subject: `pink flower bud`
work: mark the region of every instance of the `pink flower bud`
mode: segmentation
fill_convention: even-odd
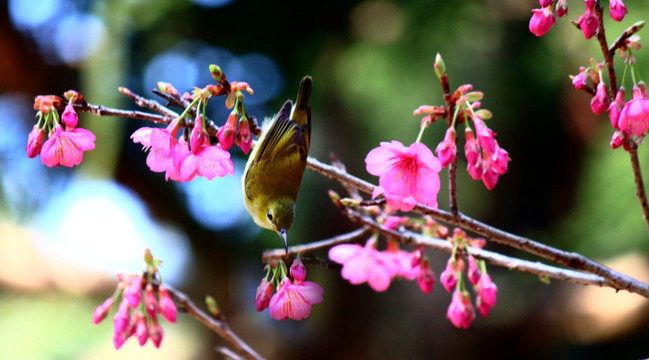
[[[127,339],[127,337],[122,333],[118,333],[120,334],[115,333],[113,336],[113,343],[116,350],[120,348],[124,343]]]
[[[608,97],[606,85],[603,81],[599,81],[601,82],[598,84],[595,96],[591,100],[591,108],[594,113],[599,115],[605,112],[608,108],[610,104],[610,101]]]
[[[123,300],[120,304],[118,311],[115,314],[113,319],[114,335],[125,333],[128,327],[130,320],[129,309],[127,301]]]
[[[529,22],[529,29],[535,36],[540,37],[546,34],[550,29],[556,22],[554,15],[549,7],[544,7],[541,9],[532,9],[533,14]]]
[[[469,173],[473,180],[477,180],[481,179],[484,172],[484,169],[482,165],[483,160],[479,157],[475,164],[468,163],[467,166],[467,172]]]
[[[252,143],[252,138],[247,118],[242,117],[238,125],[237,142],[242,151],[247,155],[250,151]]]
[[[599,24],[599,20],[597,16],[593,13],[592,9],[587,7],[586,11],[580,16],[577,22],[584,35],[585,39],[589,39],[593,37],[597,31]]]
[[[147,284],[146,288],[145,289],[145,309],[148,315],[151,317],[155,316],[158,310],[158,303],[155,294],[153,286],[151,284]]]
[[[131,308],[135,309],[139,304],[141,300],[142,292],[141,276],[137,276],[132,278],[130,283],[124,292],[124,297],[127,302]]]
[[[609,113],[609,117],[613,128],[616,129],[618,128],[618,122],[620,113],[624,105],[626,100],[626,96],[624,88],[621,86],[616,95],[615,100],[611,104],[608,109]]]
[[[483,120],[478,118],[474,118],[473,120],[476,130],[478,141],[481,149],[488,154],[494,154],[496,147],[495,133],[490,129],[486,125]]]
[[[220,144],[222,149],[227,150],[234,144],[236,132],[236,126],[239,116],[238,112],[235,110],[231,112],[225,124],[218,130],[217,135]]]
[[[555,11],[555,12],[558,17],[562,17],[568,13],[568,6],[566,0],[558,0],[556,4]]]
[[[66,129],[69,130],[76,128],[76,127],[78,123],[78,116],[72,104],[68,103],[66,106],[64,111],[62,115],[62,119],[66,126]]]
[[[160,313],[163,317],[166,320],[170,323],[175,323],[177,315],[177,309],[175,304],[173,300],[170,296],[167,289],[164,285],[160,285],[158,292],[159,300],[159,309]]]
[[[625,5],[622,0],[610,0],[609,2],[609,6],[610,14],[611,18],[616,21],[619,22],[623,20],[627,12]]]
[[[586,81],[587,79],[585,69],[582,67],[577,75],[571,76],[572,83],[575,88],[579,90],[582,90],[586,88]]]
[[[164,332],[162,328],[159,324],[157,318],[158,317],[152,317],[149,329],[148,328],[149,336],[157,349],[158,348],[159,348],[163,339],[164,335]]]
[[[96,308],[93,314],[93,324],[97,324],[101,322],[107,315],[113,303],[113,298],[109,297],[101,304]]]
[[[453,259],[448,259],[447,265],[445,269],[440,276],[440,281],[444,287],[449,293],[455,289],[457,282],[457,272],[456,265]]]
[[[551,5],[553,1],[554,0],[539,0],[539,3],[541,7],[547,7]]]
[[[209,146],[209,138],[208,134],[204,131],[202,118],[201,116],[197,116],[194,121],[194,126],[191,133],[190,140],[190,148],[193,154],[196,155],[200,152],[203,146]]]
[[[477,163],[478,160],[481,156],[481,151],[478,143],[475,139],[474,133],[470,128],[466,128],[465,133],[465,138],[466,140],[464,149],[465,151],[465,155],[467,159],[469,165],[473,165]]]
[[[417,283],[423,293],[427,294],[431,294],[435,281],[434,274],[430,267],[428,262],[426,261],[421,264],[420,270],[417,279]]]
[[[442,167],[446,167],[454,161],[456,157],[457,152],[456,141],[456,132],[453,127],[449,127],[446,132],[444,140],[437,145],[436,151]]]
[[[475,311],[468,293],[457,290],[453,294],[452,301],[447,311],[447,317],[456,327],[461,328],[468,329],[475,316]]]
[[[482,316],[485,317],[487,316],[491,309],[496,303],[498,290],[495,284],[491,280],[489,275],[485,273],[482,276],[478,285],[477,296],[477,306]]]
[[[272,294],[274,290],[274,286],[272,282],[268,282],[264,277],[261,282],[257,289],[255,300],[255,307],[257,311],[261,311],[265,310],[268,306],[270,302]]]
[[[137,317],[135,333],[135,335],[138,340],[139,345],[142,346],[145,344],[148,339],[148,331],[145,317],[141,312],[137,312],[135,316]]]
[[[46,134],[43,128],[39,128],[38,125],[35,125],[29,135],[26,150],[29,158],[33,158],[37,156],[41,151]]]
[[[471,254],[468,258],[468,268],[467,275],[469,279],[469,280],[473,285],[477,285],[481,278],[481,273],[476,260]]]
[[[415,249],[412,254],[411,261],[411,267],[414,268],[421,265],[423,259],[425,255],[424,246],[422,245],[418,245]]]
[[[614,149],[627,144],[627,137],[624,131],[619,130],[615,130],[613,134],[610,143],[611,148]]]
[[[299,257],[294,260],[292,265],[290,269],[290,274],[296,284],[304,281],[306,276],[306,269],[302,262],[300,258]]]

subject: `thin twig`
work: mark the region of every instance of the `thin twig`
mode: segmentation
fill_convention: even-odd
[[[485,250],[471,248],[471,254],[477,258],[482,259],[491,264],[522,272],[539,276],[545,276],[559,280],[572,282],[584,285],[611,286],[607,280],[600,276],[573,270],[560,268],[548,265],[538,262],[534,262],[511,257]],[[417,245],[422,245],[449,253],[453,253],[453,245],[447,240],[428,237],[423,235],[406,230],[395,231],[384,227],[369,217],[363,216],[348,208],[346,215],[352,220],[386,236],[396,239],[403,243]]]
[[[216,333],[235,347],[236,351],[245,358],[255,360],[263,358],[233,332],[225,320],[218,320],[208,315],[199,308],[183,293],[168,285],[166,285],[171,295],[182,309],[188,314]]]
[[[327,239],[302,245],[289,246],[287,254],[289,255],[297,255],[302,253],[306,253],[340,244],[347,243],[366,236],[370,233],[367,229],[362,228]],[[282,257],[285,255],[285,248],[273,249],[265,251],[262,256],[262,262],[267,263],[269,259],[273,258]]]
[[[639,21],[627,28],[613,43],[608,50],[610,56],[613,56],[616,50],[622,47],[626,46],[626,41],[632,36],[636,33],[643,28],[647,21]]]
[[[450,127],[453,125],[453,118],[455,111],[455,101],[454,101],[450,90],[450,86],[447,73],[446,72],[441,76],[440,81],[446,108],[447,109],[446,114],[447,126]],[[455,157],[451,163],[448,169],[449,204],[449,208],[452,213],[456,214],[458,210],[457,202],[456,179],[457,157]]]
[[[636,196],[639,200],[643,215],[643,218],[647,227],[648,232],[649,230],[649,204],[647,198],[646,191],[644,185],[643,180],[637,149],[637,145],[634,143],[632,143],[628,152],[632,166],[634,179],[636,188]]]

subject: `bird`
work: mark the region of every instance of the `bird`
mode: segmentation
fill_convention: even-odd
[[[242,178],[242,187],[245,206],[256,224],[263,228],[274,231],[280,236],[283,241],[286,253],[288,253],[288,242],[287,233],[294,222],[296,203],[306,165],[310,145],[311,129],[311,112],[310,101],[312,90],[312,80],[311,76],[305,76],[301,81],[295,105],[291,100],[287,100],[276,115],[264,123],[262,134],[249,156]]]

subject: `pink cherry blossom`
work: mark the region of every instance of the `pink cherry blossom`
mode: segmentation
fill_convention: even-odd
[[[136,323],[135,335],[138,340],[139,345],[142,346],[145,344],[149,337],[147,323],[144,314],[138,311],[135,315]]]
[[[45,141],[40,152],[41,156],[41,162],[45,165],[49,167],[62,165],[67,167],[71,167],[80,164],[83,158],[83,152],[94,149],[95,135],[86,129],[76,128],[64,131],[60,124],[56,124],[50,134],[49,139]]]
[[[381,252],[375,249],[373,241],[370,239],[364,248],[357,244],[343,244],[332,247],[329,251],[329,258],[333,261],[344,265],[341,271],[341,276],[352,284],[356,285],[366,282],[374,290],[378,292],[386,291],[390,284],[392,277],[398,273],[399,269],[397,263],[391,255],[386,253]]]
[[[66,130],[70,130],[75,129],[78,123],[78,116],[72,104],[68,103],[65,108],[64,112],[62,114],[62,119],[66,126]]]
[[[625,5],[622,0],[610,0],[609,2],[609,6],[610,14],[611,18],[616,21],[619,22],[623,20],[627,12]]]
[[[124,342],[125,342],[127,338],[126,334],[130,322],[130,318],[128,302],[124,299],[120,304],[118,311],[115,314],[113,320],[114,335],[113,339],[115,348],[119,349]]]
[[[468,329],[475,316],[475,311],[470,299],[470,295],[465,291],[463,292],[456,289],[453,294],[451,303],[447,311],[447,317],[456,327],[461,328]]]
[[[649,130],[649,98],[643,94],[641,88],[637,86],[634,86],[633,91],[633,98],[625,104],[620,113],[618,124],[619,129],[629,134],[639,136],[643,134]]]
[[[587,7],[585,12],[580,16],[577,22],[584,35],[585,38],[588,39],[592,38],[595,34],[599,25],[599,20],[592,8]]]
[[[33,158],[39,155],[41,151],[46,134],[44,129],[37,126],[39,125],[35,125],[32,130],[28,136],[28,141],[26,149],[29,158]]]
[[[175,304],[173,300],[170,296],[167,289],[164,285],[160,285],[158,290],[159,304],[159,311],[163,318],[170,323],[175,323],[177,315],[177,309]]]
[[[533,14],[529,22],[529,29],[532,33],[538,37],[545,35],[556,22],[555,17],[550,7],[545,7],[541,9],[532,9]]]
[[[475,126],[479,145],[482,150],[489,154],[494,154],[496,146],[495,133],[490,129],[486,125],[482,119],[476,117],[473,121]],[[466,137],[466,131],[465,134]]]
[[[272,296],[269,306],[269,315],[276,320],[285,320],[289,318],[296,320],[304,319],[310,315],[312,305],[318,303],[322,302],[323,289],[318,284],[308,281],[298,284],[292,284],[290,278],[286,277],[279,285],[276,293]]]
[[[599,115],[605,112],[609,108],[610,102],[607,92],[607,88],[604,82],[601,80],[597,87],[595,96],[591,100],[591,108],[594,113]]]
[[[539,0],[539,3],[541,7],[547,7],[551,5],[552,5],[553,0]]]
[[[229,174],[234,176],[234,166],[230,157],[230,152],[223,150],[218,143],[217,145],[207,146],[203,147],[198,154],[188,153],[184,159],[179,169],[180,173],[180,178],[185,181],[189,181],[196,176],[202,176],[210,180],[216,177],[223,177]]]
[[[477,163],[481,156],[480,146],[478,142],[475,138],[474,131],[467,127],[465,130],[465,144],[464,148],[465,152],[465,156],[469,165],[473,166]]]
[[[581,66],[580,71],[577,75],[571,76],[572,83],[575,88],[579,90],[582,90],[586,88],[586,83],[587,79],[585,69]]]
[[[404,225],[409,221],[409,217],[389,216],[385,219],[385,221],[383,225],[386,229],[396,230],[400,227],[398,226]]]
[[[148,329],[149,331],[149,336],[154,344],[156,348],[159,348],[163,339],[164,335],[164,332],[158,321],[157,317],[153,317],[152,316],[150,325]]]
[[[482,165],[483,171],[481,176],[484,184],[488,190],[493,190],[497,182],[499,176],[504,174],[508,168],[508,160],[509,162],[508,152],[496,145],[496,151],[491,155],[485,154],[482,160]]]
[[[479,284],[477,286],[477,306],[482,316],[485,317],[487,316],[491,309],[496,303],[498,290],[496,286],[492,281],[489,275],[485,273],[481,276]]]
[[[437,197],[440,187],[439,173],[441,169],[441,163],[424,144],[416,142],[407,147],[397,141],[382,142],[380,146],[370,151],[365,160],[368,173],[379,176],[380,190],[375,195],[382,191],[390,207],[404,211],[410,211],[417,202],[437,209]]]
[[[274,290],[274,286],[272,282],[270,282],[264,278],[261,282],[257,289],[256,293],[255,302],[255,307],[257,311],[262,311],[266,309],[269,305],[271,298],[271,296]]]
[[[441,167],[446,167],[454,161],[456,157],[457,152],[456,139],[456,132],[453,127],[449,127],[446,132],[444,140],[440,142],[435,151],[436,152],[441,163]]]
[[[197,116],[194,121],[194,126],[191,133],[190,138],[190,147],[191,151],[195,154],[199,153],[204,145],[209,145],[209,137],[207,133],[203,128],[203,124],[202,117]]]

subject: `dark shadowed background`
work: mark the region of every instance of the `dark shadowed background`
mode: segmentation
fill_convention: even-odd
[[[490,357],[540,359],[635,359],[649,357],[647,301],[639,296],[554,281],[548,286],[532,276],[488,267],[499,289],[498,303],[487,319],[477,318],[469,330],[456,329],[444,316],[451,297],[438,283],[430,296],[421,293],[414,282],[395,281],[385,293],[375,293],[367,285],[354,286],[340,278],[339,271],[308,267],[308,278],[324,287],[324,302],[314,306],[308,320],[277,322],[254,310],[254,293],[263,273],[262,250],[281,246],[277,235],[257,229],[242,206],[240,180],[246,157],[234,148],[235,177],[178,184],[148,170],[143,151],[128,138],[143,122],[81,114],[79,124],[97,134],[96,149],[85,154],[81,167],[50,169],[25,154],[26,137],[34,123],[33,98],[39,94],[60,94],[69,89],[79,89],[91,103],[122,108],[136,108],[115,89],[120,85],[150,97],[157,81],[172,82],[181,92],[213,82],[206,67],[213,62],[221,66],[230,80],[248,81],[256,93],[245,98],[247,110],[260,119],[275,113],[286,98],[294,98],[301,76],[314,76],[312,156],[326,162],[334,152],[354,175],[376,182],[364,169],[364,156],[382,141],[397,140],[409,145],[417,136],[420,119],[411,112],[421,104],[442,105],[441,93],[432,65],[437,51],[445,58],[452,88],[467,82],[486,94],[481,104],[495,114],[488,124],[513,161],[492,192],[469,178],[460,159],[458,200],[462,212],[492,225],[564,249],[576,251],[649,282],[649,238],[636,200],[627,153],[609,148],[611,129],[608,118],[591,114],[588,96],[572,88],[568,77],[591,58],[602,59],[594,40],[587,41],[567,20],[580,17],[583,1],[569,1],[569,15],[541,39],[528,32],[529,11],[539,3],[531,0],[439,1],[345,1],[105,0],[8,0],[0,10],[0,216],[0,359],[215,359],[214,346],[224,342],[189,317],[180,316],[178,325],[165,326],[166,336],[160,350],[131,341],[118,351],[113,350],[111,318],[96,327],[91,322],[92,309],[112,293],[118,272],[140,271],[145,247],[164,260],[162,279],[187,292],[199,305],[206,294],[214,295],[234,330],[263,356],[275,359],[470,359]],[[316,241],[356,228],[330,204],[326,190],[343,191],[338,184],[307,170],[298,204],[298,217],[289,237],[292,244]],[[633,22],[649,18],[649,4],[639,0],[627,0],[628,16],[620,25],[606,18],[609,42]],[[423,141],[433,150],[442,139],[446,126],[437,122],[426,131]],[[228,116],[221,97],[210,101],[209,116],[220,126]],[[449,255],[428,251],[435,273],[441,273]],[[641,75],[648,72],[649,58],[644,48],[637,55]],[[443,170],[440,208],[447,208],[447,187]],[[536,260],[521,253],[489,244],[486,248]],[[645,173],[649,164],[646,144],[640,154]],[[618,58],[618,77],[623,68]]]

